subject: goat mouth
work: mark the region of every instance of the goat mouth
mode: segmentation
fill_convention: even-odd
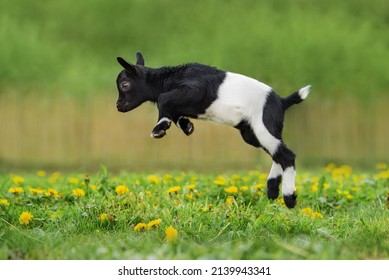
[[[123,102],[121,103],[117,103],[117,107],[116,105],[118,111],[124,113],[129,111],[128,107],[128,103],[127,102]]]

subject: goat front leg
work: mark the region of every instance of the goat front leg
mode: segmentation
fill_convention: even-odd
[[[171,124],[171,120],[167,117],[160,117],[158,122],[157,124],[152,131],[151,136],[153,138],[157,138],[157,139],[161,138],[166,135],[166,130],[170,128]]]
[[[194,128],[193,124],[185,115],[193,115],[193,104],[199,101],[200,94],[196,95],[192,94],[190,90],[186,88],[180,88],[164,93],[159,96],[157,104],[159,112],[159,116],[157,125],[154,128],[151,134],[152,138],[161,138],[166,134],[166,130],[170,128],[172,120],[187,136],[193,133]]]
[[[194,129],[194,125],[193,124],[189,119],[189,118],[182,116],[180,116],[175,122],[177,126],[177,127],[181,128],[182,131],[188,136],[193,133]]]

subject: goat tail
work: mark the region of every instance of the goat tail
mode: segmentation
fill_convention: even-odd
[[[293,105],[301,102],[305,99],[306,99],[312,87],[310,86],[312,85],[308,85],[295,92],[288,96],[284,98],[282,98],[282,102],[284,110],[285,111],[286,110]]]

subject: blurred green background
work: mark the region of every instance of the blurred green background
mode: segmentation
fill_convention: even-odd
[[[155,106],[145,105],[127,114],[117,112],[115,106],[117,95],[115,80],[121,68],[115,60],[118,55],[134,62],[136,50],[142,51],[147,66],[155,67],[193,62],[200,62],[253,77],[272,86],[280,95],[285,96],[307,84],[313,84],[313,91],[305,102],[288,111],[285,124],[284,140],[297,154],[297,164],[308,167],[315,166],[328,162],[345,163],[363,167],[389,159],[388,137],[389,77],[389,1],[335,0],[319,1],[299,0],[243,1],[227,0],[189,1],[167,0],[144,1],[62,0],[53,1],[1,0],[0,5],[0,166],[2,170],[17,169],[95,169],[102,163],[113,169],[138,170],[173,169],[195,169],[218,170],[254,168],[270,164],[270,157],[245,144],[234,129],[195,120],[195,133],[189,138],[173,126],[166,137],[159,140],[150,139],[149,135],[158,117]]]

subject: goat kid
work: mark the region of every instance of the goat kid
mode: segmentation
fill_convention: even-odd
[[[234,127],[239,130],[244,141],[253,146],[264,150],[272,157],[273,163],[267,181],[267,197],[275,200],[279,195],[279,187],[282,178],[282,194],[287,207],[292,208],[296,205],[295,182],[295,154],[285,144],[282,139],[282,131],[285,111],[291,106],[304,100],[309,94],[311,86],[306,86],[284,98],[277,95],[271,87],[252,78],[243,75],[225,71],[206,65],[193,63],[172,67],[150,68],[144,66],[144,59],[141,53],[137,52],[137,60],[136,65],[127,62],[121,57],[116,58],[124,70],[119,73],[116,83],[119,93],[117,108],[120,112],[129,112],[148,100],[156,103],[159,111],[158,121],[151,133],[152,138],[162,138],[173,122],[187,135],[193,133],[194,127],[189,118],[208,120]]]

